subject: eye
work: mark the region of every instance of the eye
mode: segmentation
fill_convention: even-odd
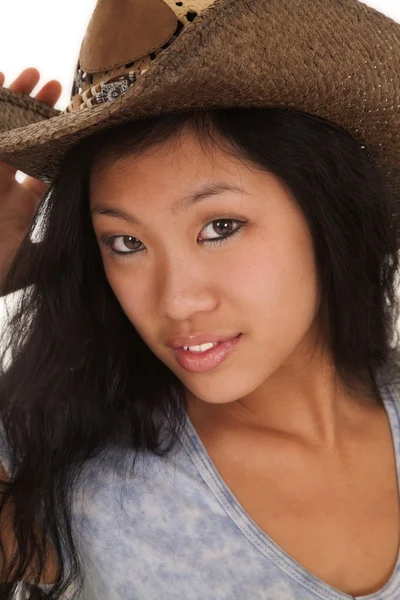
[[[113,236],[105,240],[105,243],[110,247],[112,252],[116,254],[126,254],[135,253],[140,250],[138,248],[141,244],[140,240],[132,236],[121,235],[117,236]]]
[[[245,222],[230,218],[220,218],[212,221],[204,227],[202,231],[208,232],[211,236],[205,238],[204,235],[199,239],[205,243],[210,242],[210,243],[215,242],[221,241],[233,235],[239,231]],[[216,235],[212,236],[213,232]]]
[[[243,221],[232,218],[218,218],[208,223],[201,231],[210,233],[212,237],[206,237],[202,236],[198,239],[204,244],[213,244],[217,243],[221,244],[240,231],[247,221]],[[107,246],[111,254],[122,256],[134,255],[143,251],[142,243],[139,239],[132,236],[121,235],[106,237],[102,239],[103,243]]]

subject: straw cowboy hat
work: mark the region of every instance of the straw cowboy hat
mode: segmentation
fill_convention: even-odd
[[[390,184],[397,193],[400,188],[400,25],[381,13],[356,0],[98,0],[80,49],[69,106],[62,113],[24,94],[0,88],[0,158],[20,170],[48,183],[53,182],[65,154],[72,146],[93,132],[125,122],[165,113],[201,108],[277,106],[300,110],[326,119],[348,131],[378,163],[387,167]]]

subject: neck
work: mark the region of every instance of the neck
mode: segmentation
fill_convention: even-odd
[[[352,428],[362,428],[368,418],[382,410],[382,404],[374,389],[374,382],[370,376],[362,380],[353,377],[351,389],[339,380],[337,373],[328,359],[316,354],[312,359],[302,360],[293,357],[270,376],[260,387],[244,397],[232,402],[220,405],[202,401],[189,393],[189,417],[195,426],[219,428],[238,428],[288,439],[295,439],[307,445],[323,447],[330,452],[342,442]]]

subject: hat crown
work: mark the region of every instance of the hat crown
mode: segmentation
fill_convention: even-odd
[[[71,103],[66,111],[73,111],[82,106],[87,100],[99,93],[99,85],[123,76],[127,77],[129,72],[134,73],[135,77],[131,78],[131,82],[149,68],[150,64],[162,50],[169,46],[186,26],[199,14],[211,5],[216,0],[98,0],[97,4],[88,25],[81,45],[78,62],[75,70],[74,81],[71,93]],[[94,88],[93,93],[89,91]]]
[[[177,28],[177,17],[171,8],[162,0],[99,0],[88,26],[81,46],[79,60],[80,66],[85,72],[90,74],[108,71],[132,62],[159,48],[169,40]]]

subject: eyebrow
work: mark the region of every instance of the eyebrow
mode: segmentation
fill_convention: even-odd
[[[171,209],[172,214],[174,215],[189,208],[204,199],[213,196],[221,194],[227,191],[244,194],[249,194],[243,188],[231,183],[223,182],[212,182],[204,185],[193,193],[191,193],[174,202]],[[91,211],[92,214],[97,214],[106,215],[122,219],[134,224],[140,225],[140,221],[132,214],[130,214],[120,209],[104,205],[96,205]]]

